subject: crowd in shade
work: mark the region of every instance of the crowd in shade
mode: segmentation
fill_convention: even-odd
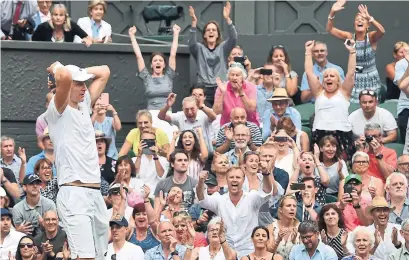
[[[35,260],[67,259],[146,260],[172,259],[177,260],[319,260],[388,260],[409,259],[409,156],[407,130],[409,111],[409,45],[399,40],[393,47],[393,62],[386,65],[386,85],[382,83],[376,65],[377,44],[384,37],[385,29],[364,4],[359,6],[350,31],[337,29],[335,19],[347,5],[345,0],[338,0],[332,4],[327,23],[328,37],[336,37],[345,43],[337,50],[349,58],[345,68],[327,60],[329,51],[325,42],[310,40],[299,46],[305,50],[303,75],[293,72],[288,51],[284,45],[272,45],[263,67],[253,68],[250,58],[240,46],[237,30],[231,17],[232,7],[228,1],[223,5],[222,16],[227,25],[226,40],[217,21],[208,21],[199,32],[195,9],[190,6],[191,27],[187,31],[189,52],[196,62],[197,76],[187,96],[175,95],[172,86],[179,69],[176,62],[181,27],[173,24],[169,56],[155,52],[146,60],[135,35],[139,32],[135,26],[129,28],[129,38],[136,58],[138,87],[144,89],[147,108],[136,111],[135,125],[122,141],[116,135],[123,130],[120,115],[110,101],[110,94],[104,90],[110,79],[110,67],[105,65],[82,68],[57,61],[37,72],[48,76],[45,110],[38,116],[35,129],[39,153],[28,158],[23,145],[18,148],[11,136],[1,136],[0,187],[0,259]],[[112,26],[103,19],[108,7],[104,0],[89,1],[87,16],[73,22],[64,4],[53,4],[48,0],[1,1],[1,39],[73,43],[89,45],[112,43]]]

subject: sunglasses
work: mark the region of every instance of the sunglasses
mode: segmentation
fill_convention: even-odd
[[[376,97],[376,95],[375,91],[371,90],[365,90],[367,89],[363,90],[362,90],[359,95],[360,96],[365,95],[369,95],[375,97]]]
[[[33,248],[34,244],[32,243],[20,243],[19,245],[19,249],[20,248],[22,249],[26,247],[29,248]]]
[[[273,49],[280,48],[285,49],[285,47],[284,46],[280,44],[281,45],[275,45],[272,47]]]
[[[117,258],[116,259],[116,254],[112,254],[114,255],[111,255],[111,260],[116,260]]]
[[[188,217],[189,216],[188,212],[184,211],[178,211],[173,213],[173,217],[182,216],[184,217]]]

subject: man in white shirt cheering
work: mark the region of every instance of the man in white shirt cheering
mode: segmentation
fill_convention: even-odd
[[[55,62],[46,70],[54,76],[56,83],[56,92],[50,103],[46,113],[48,121],[49,133],[54,146],[55,162],[58,174],[58,182],[60,189],[57,198],[58,213],[67,234],[72,259],[104,259],[108,243],[108,216],[105,204],[100,192],[101,175],[99,165],[95,137],[95,133],[90,116],[93,106],[105,87],[109,78],[110,72],[108,66],[98,66],[82,69],[73,65],[64,66],[59,62]],[[93,81],[88,90],[84,82],[92,77]]]
[[[268,168],[265,164],[261,165],[263,177],[263,190],[253,190],[244,193],[242,187],[245,179],[245,175],[241,167],[234,166],[227,171],[226,176],[228,184],[228,193],[221,195],[218,193],[209,196],[204,191],[204,183],[208,176],[208,172],[202,171],[200,174],[199,182],[196,188],[197,196],[200,206],[213,212],[224,220],[226,231],[226,238],[228,243],[237,253],[238,259],[255,251],[254,246],[250,236],[253,230],[258,224],[258,216],[260,207],[271,198],[273,178],[271,174],[271,165]],[[269,168],[270,170],[265,170]]]

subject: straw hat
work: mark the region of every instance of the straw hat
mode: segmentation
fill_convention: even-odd
[[[287,92],[285,88],[275,88],[273,94],[271,98],[267,99],[267,101],[272,102],[270,101],[287,100],[291,100],[291,98],[289,97]]]
[[[108,147],[110,144],[112,140],[112,138],[111,137],[107,137],[103,132],[99,130],[95,130],[95,136],[96,140],[98,140],[102,139],[106,141],[107,143],[107,150],[108,148]]]
[[[377,208],[389,208],[390,212],[391,212],[396,208],[394,207],[389,206],[387,201],[386,200],[383,196],[377,196],[373,198],[372,203],[371,205],[366,208],[367,214],[369,214],[370,215],[373,210]]]

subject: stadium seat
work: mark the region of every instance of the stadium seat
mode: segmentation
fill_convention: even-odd
[[[301,121],[303,126],[307,126],[310,127],[310,117],[314,114],[315,110],[315,105],[310,103],[306,103],[308,104],[303,104],[294,106],[294,107],[301,115]]]
[[[384,147],[387,147],[391,149],[395,150],[396,153],[398,157],[402,155],[403,154],[404,146],[403,144],[397,143],[388,143],[384,145],[386,146]]]
[[[379,103],[379,107],[383,108],[387,110],[392,113],[392,114],[395,118],[396,119],[398,118],[397,111],[397,106],[398,102],[396,101],[392,101],[391,99],[391,101],[380,104]]]
[[[349,109],[349,114],[350,114],[361,107],[360,106],[359,104],[351,103],[350,104],[349,108],[348,111]]]
[[[326,204],[330,203],[334,203],[337,202],[338,198],[332,195],[326,194],[325,197],[325,202]]]
[[[306,126],[302,126],[302,131],[303,131],[307,134],[310,141],[311,143],[312,137],[312,132],[311,128],[310,128]]]

